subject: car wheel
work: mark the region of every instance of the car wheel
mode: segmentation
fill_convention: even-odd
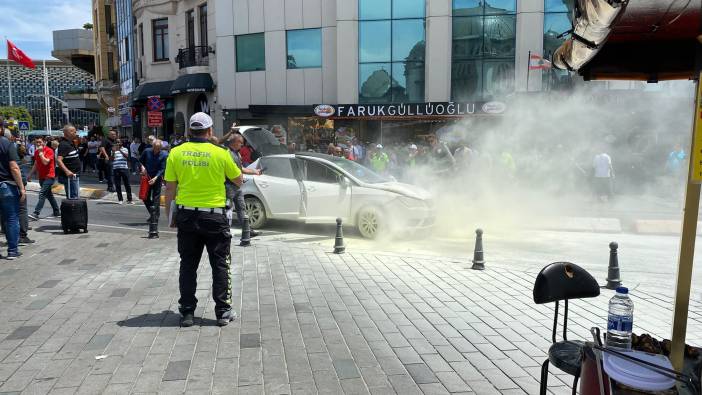
[[[373,207],[361,209],[358,215],[357,226],[359,231],[364,238],[373,239],[378,237],[382,228],[382,216],[379,210]]]
[[[249,219],[250,225],[253,228],[260,228],[264,226],[267,220],[265,207],[259,199],[255,197],[245,197],[245,205],[246,213]]]

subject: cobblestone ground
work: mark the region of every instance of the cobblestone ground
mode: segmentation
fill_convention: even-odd
[[[233,247],[233,277],[234,305],[241,318],[223,329],[216,326],[210,293],[211,275],[205,260],[200,270],[198,320],[193,328],[180,329],[177,308],[178,259],[172,234],[155,241],[146,240],[141,233],[97,229],[86,235],[61,235],[56,225],[36,225],[38,244],[24,249],[25,256],[16,261],[0,261],[0,299],[2,307],[0,326],[0,393],[82,393],[303,394],[354,394],[537,393],[540,367],[550,343],[553,305],[537,306],[532,302],[532,286],[537,270],[521,271],[490,265],[482,272],[470,270],[468,262],[431,257],[362,252],[333,255],[329,249],[283,241],[260,241],[250,248]],[[637,331],[668,337],[672,298],[638,289],[634,294]],[[599,298],[571,303],[570,326],[573,337],[587,337],[589,327],[604,324],[610,291],[604,290]],[[693,302],[690,315],[690,341],[699,345],[702,327],[699,303]],[[570,393],[571,377],[553,371],[548,386],[553,393]]]

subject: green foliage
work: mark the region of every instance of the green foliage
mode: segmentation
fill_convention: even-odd
[[[86,22],[83,26],[84,29],[91,30],[93,29],[93,24],[88,22],[87,24]]]
[[[6,121],[13,119],[16,121],[30,121],[30,130],[34,129],[33,128],[33,121],[31,115],[27,109],[28,108],[16,106],[14,107],[4,106],[6,107],[0,107],[0,118]],[[16,123],[13,127],[7,126],[11,129],[18,126]]]

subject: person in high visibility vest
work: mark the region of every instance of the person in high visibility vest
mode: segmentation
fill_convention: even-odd
[[[231,242],[230,224],[227,217],[225,183],[227,178],[239,186],[243,183],[241,172],[226,149],[211,143],[213,121],[209,115],[199,112],[190,117],[190,141],[172,149],[167,159],[164,179],[166,183],[165,209],[171,227],[177,227],[178,250],[181,258],[179,283],[180,289],[179,309],[182,316],[180,326],[187,327],[194,325],[194,313],[198,301],[195,295],[197,287],[197,271],[203,250],[207,249],[213,277],[212,293],[215,304],[215,313],[218,326],[225,326],[237,316],[231,306],[230,248]]]
[[[370,156],[370,160],[371,168],[375,171],[382,174],[387,172],[387,168],[390,161],[390,159],[386,152],[383,150],[383,146],[380,144],[376,144],[376,150],[372,152]]]

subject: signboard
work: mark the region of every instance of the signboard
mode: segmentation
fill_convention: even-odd
[[[163,113],[159,111],[148,111],[147,114],[147,127],[151,128],[156,127],[160,127],[162,126],[163,118]]]
[[[337,105],[320,104],[314,107],[314,112],[317,116],[335,119],[397,119],[420,118],[451,118],[474,115],[492,115],[504,113],[506,106],[503,102],[492,101],[494,102],[475,102],[471,103],[447,102],[380,104],[359,104]]]
[[[115,113],[115,111],[116,111],[114,107],[108,107],[107,110],[107,112],[111,114]]]
[[[19,123],[18,127],[20,131],[29,131],[30,129],[30,125],[28,121],[19,121]]]
[[[149,111],[162,111],[165,107],[164,103],[161,100],[159,96],[149,96],[146,103]]]

